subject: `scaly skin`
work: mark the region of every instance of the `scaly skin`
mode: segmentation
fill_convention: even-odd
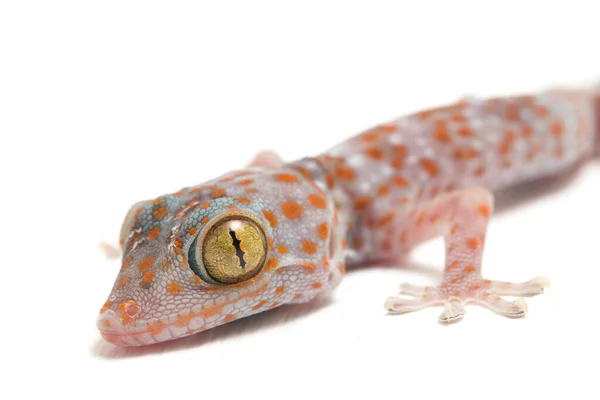
[[[591,156],[598,141],[597,125],[598,99],[594,92],[556,90],[537,95],[464,102],[407,116],[364,132],[319,156],[285,164],[272,154],[263,154],[250,167],[181,191],[134,205],[126,217],[121,231],[122,267],[97,322],[103,338],[118,345],[134,346],[155,343],[182,337],[285,304],[306,302],[337,287],[345,270],[345,263],[356,265],[378,261],[397,261],[419,243],[440,235],[446,241],[446,259],[443,282],[436,288],[401,284],[401,292],[413,297],[389,297],[384,304],[391,313],[402,313],[440,304],[444,307],[440,322],[461,320],[467,303],[478,303],[507,316],[525,316],[526,304],[522,298],[509,303],[501,295],[519,296],[540,293],[549,282],[540,277],[521,284],[485,280],[480,273],[487,224],[493,209],[493,190],[560,172]],[[251,215],[264,229],[269,248],[261,273],[241,283],[226,286],[210,280],[192,251],[212,226],[224,216]]]

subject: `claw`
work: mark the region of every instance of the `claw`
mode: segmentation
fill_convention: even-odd
[[[513,301],[507,301],[496,295],[492,294],[488,294],[481,299],[478,303],[499,314],[512,318],[520,318],[525,316],[528,311],[528,307],[524,298],[519,298]]]
[[[460,321],[464,317],[465,311],[463,304],[458,301],[452,301],[444,302],[444,310],[438,318],[438,322],[446,324],[453,323]]]

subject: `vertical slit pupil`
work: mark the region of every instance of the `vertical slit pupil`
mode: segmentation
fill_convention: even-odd
[[[244,253],[240,246],[241,241],[237,238],[236,233],[233,229],[229,228],[229,233],[232,239],[232,243],[236,250],[236,254],[240,261],[240,265],[242,269],[245,269],[246,263],[244,259]]]

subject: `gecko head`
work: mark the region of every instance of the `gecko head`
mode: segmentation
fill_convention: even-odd
[[[213,182],[136,204],[129,211],[121,228],[122,265],[111,292],[97,319],[98,328],[105,339],[116,344],[129,346],[150,344],[182,337],[285,304],[308,301],[339,282],[344,267],[337,260],[336,254],[342,254],[341,242],[335,234],[337,223],[333,201],[304,174],[290,169],[285,171],[251,170],[227,175]]]

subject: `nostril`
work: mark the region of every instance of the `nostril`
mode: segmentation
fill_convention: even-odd
[[[122,303],[123,308],[123,312],[130,318],[134,318],[138,315],[140,310],[136,303],[132,300]]]

